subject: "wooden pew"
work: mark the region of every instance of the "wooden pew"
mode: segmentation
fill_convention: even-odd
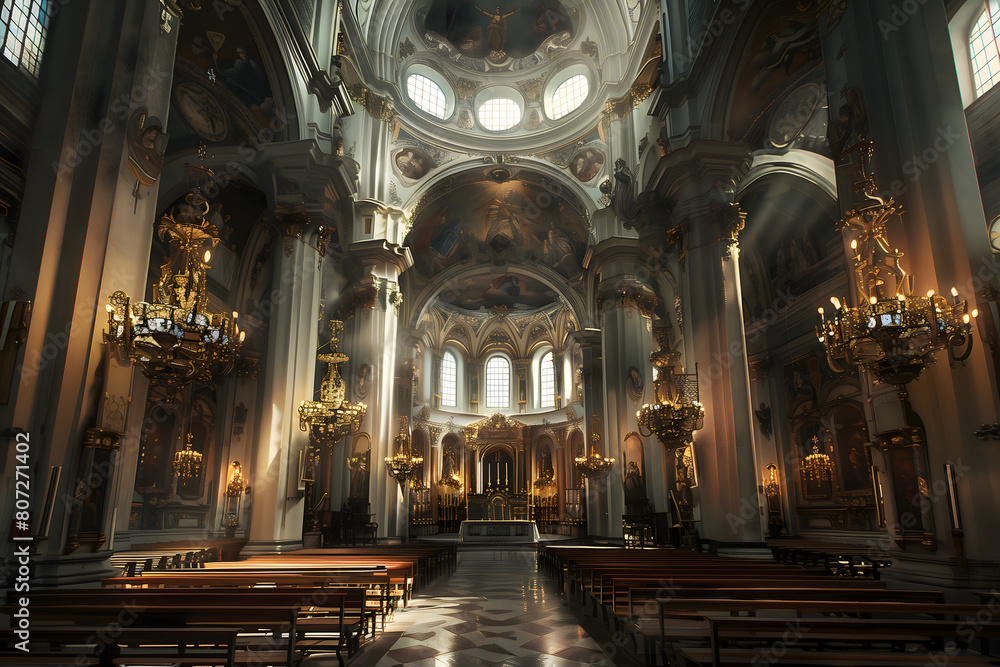
[[[696,620],[707,626],[709,648],[680,646],[677,650],[688,665],[723,667],[752,664],[770,664],[779,661],[785,664],[859,665],[872,664],[926,665],[931,663],[928,653],[938,649],[944,657],[943,647],[945,640],[954,641],[960,646],[967,641],[964,622],[903,618],[879,619],[821,618],[775,618],[741,617],[716,618],[699,615],[676,615],[681,620]],[[1000,637],[1000,619],[978,623],[973,637],[986,647],[988,639]],[[955,655],[946,657],[947,664],[991,664],[988,658]],[[907,645],[917,645],[923,648],[923,652],[905,654],[900,650]],[[739,643],[741,648],[729,648],[734,643]],[[686,636],[691,638],[691,629],[686,629]],[[966,657],[962,662],[954,658]]]
[[[181,632],[172,628],[116,627],[111,630],[106,626],[65,625],[32,627],[30,637],[30,654],[15,649],[14,628],[0,630],[0,662],[13,665],[95,665],[99,667],[114,667],[118,659],[126,659],[133,664],[175,666],[180,667],[210,665],[233,667],[238,664],[236,657],[236,638],[239,627],[188,628]]]

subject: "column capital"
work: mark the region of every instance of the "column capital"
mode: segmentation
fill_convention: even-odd
[[[602,345],[602,333],[601,329],[593,328],[585,328],[570,333],[567,337],[571,344],[575,343],[579,345],[581,349],[596,349],[599,353]]]
[[[273,176],[270,180],[273,188],[272,197],[276,202],[280,196],[304,192],[307,199],[314,200],[326,199],[335,202],[352,197],[356,192],[356,184],[360,167],[358,163],[349,157],[329,154],[323,151],[315,140],[310,139],[299,141],[263,144],[258,149],[258,166]]]
[[[738,142],[707,140],[694,140],[686,146],[666,155],[661,158],[649,181],[647,193],[653,194],[662,201],[679,201],[675,215],[694,215],[698,208],[707,209],[712,202],[718,203],[724,199],[726,190],[734,188],[749,168],[751,154],[748,145]]]
[[[351,256],[359,261],[363,268],[364,273],[395,280],[402,273],[414,265],[410,248],[381,239],[370,239],[351,243],[348,249]]]

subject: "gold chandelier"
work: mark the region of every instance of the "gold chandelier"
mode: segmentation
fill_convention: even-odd
[[[411,479],[415,470],[423,464],[423,458],[419,456],[414,456],[410,450],[411,439],[409,433],[408,418],[404,416],[399,418],[399,434],[394,438],[397,454],[385,457],[384,460],[389,476],[397,481],[401,486],[405,486]]]
[[[832,492],[834,476],[834,467],[831,457],[820,449],[821,442],[816,435],[811,440],[813,452],[806,457],[802,467],[803,485],[813,495],[815,491],[822,495],[827,495]]]
[[[195,173],[203,176],[203,182],[192,189],[181,203],[162,218],[158,230],[159,238],[173,247],[161,269],[161,278],[154,288],[153,301],[131,304],[129,296],[122,291],[113,292],[106,307],[109,325],[103,337],[114,357],[123,362],[130,359],[140,364],[143,373],[153,384],[173,393],[194,382],[208,382],[232,372],[245,335],[238,327],[236,311],[231,314],[213,312],[208,309],[207,273],[212,252],[204,246],[214,247],[219,240],[217,227],[205,219],[210,207],[201,189],[211,183],[213,172],[205,166],[189,166],[189,174]]]
[[[173,469],[179,480],[183,484],[198,479],[202,472],[203,455],[199,452],[192,449],[192,434],[188,432],[185,448],[176,452],[172,463]]]
[[[654,435],[666,446],[677,446],[690,442],[694,431],[701,429],[704,424],[704,408],[700,402],[697,372],[692,374],[678,373],[680,352],[670,350],[667,327],[659,324],[654,330],[660,350],[650,353],[650,359],[658,371],[654,383],[654,393],[655,403],[643,405],[636,414],[640,434],[644,437]]]
[[[332,352],[318,355],[318,360],[328,363],[327,372],[321,384],[320,401],[302,400],[298,409],[300,430],[309,432],[310,440],[314,445],[326,447],[331,449],[344,437],[359,430],[367,408],[365,403],[345,401],[346,387],[338,369],[339,365],[347,361],[350,357],[337,351],[343,331],[343,321],[331,320],[329,326],[332,335],[329,345]]]
[[[858,236],[851,243],[859,298],[865,300],[860,306],[850,307],[836,297],[830,298],[835,310],[829,318],[820,307],[821,324],[816,336],[826,347],[829,365],[838,373],[844,370],[843,364],[855,365],[872,374],[875,382],[900,386],[918,378],[935,353],[949,347],[953,361],[964,361],[972,351],[971,321],[979,311],[968,312],[967,301],[959,300],[957,288],[951,288],[952,301],[932,290],[924,297],[912,295],[913,276],[907,275],[898,262],[904,253],[891,247],[887,239],[886,224],[892,216],[901,215],[901,210],[891,197],[885,200],[878,196],[870,165],[874,150],[871,140],[859,144],[862,179],[855,185],[856,193],[864,202],[845,212],[842,224]],[[963,354],[956,354],[962,346],[967,346]]]
[[[597,479],[602,477],[608,473],[615,459],[601,456],[598,452],[600,444],[600,437],[596,432],[591,434],[591,448],[589,456],[585,457],[581,456],[574,459],[574,462],[577,469],[583,476],[589,479]]]

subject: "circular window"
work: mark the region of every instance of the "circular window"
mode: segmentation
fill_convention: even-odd
[[[410,98],[419,109],[440,119],[444,119],[447,114],[447,100],[444,92],[440,85],[428,77],[421,74],[411,74],[407,79],[407,91]]]
[[[478,114],[480,123],[487,129],[493,131],[501,131],[509,129],[520,123],[522,112],[521,107],[514,99],[503,97],[496,97],[485,101],[479,108]]]
[[[586,99],[589,93],[589,78],[583,74],[577,74],[564,81],[555,89],[552,99],[552,118],[555,120],[563,117],[580,107]]]

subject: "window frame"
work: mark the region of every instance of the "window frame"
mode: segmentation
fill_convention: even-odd
[[[458,408],[458,361],[454,351],[448,349],[443,352],[440,371],[439,384],[441,400],[441,407]],[[446,372],[446,362],[450,359],[452,375],[450,379],[451,391],[450,396],[452,403],[447,402],[445,370]]]
[[[969,31],[967,39],[968,55],[974,98],[977,99],[985,94],[1000,82],[1000,3],[994,3],[994,7],[990,8],[990,0],[985,0],[982,11],[977,14]],[[987,59],[977,66],[977,57],[981,54]],[[984,69],[989,74],[982,83],[980,77]],[[982,42],[982,48],[977,51],[978,42]],[[986,24],[981,30],[980,26],[985,20]]]
[[[553,348],[549,348],[542,351],[538,363],[538,407],[543,410],[555,408],[555,398],[557,393],[556,388],[555,357]],[[551,392],[547,397],[546,392],[546,360],[548,357],[549,380],[551,384]]]
[[[51,0],[1,0],[0,5],[0,55],[15,67],[37,81],[39,76],[52,16],[51,10],[52,4]],[[15,25],[15,12],[25,20]],[[8,42],[13,39],[17,44],[16,49]],[[23,11],[22,4],[28,4],[28,11]],[[32,47],[30,51],[25,50],[29,42]]]
[[[416,63],[405,68],[400,84],[401,89],[407,101],[412,109],[419,114],[435,122],[449,122],[454,115],[457,105],[454,90],[448,80],[438,71],[424,64]],[[445,105],[444,116],[439,116],[420,107],[410,94],[409,85],[410,78],[415,75],[422,76],[438,86],[444,95]]]
[[[511,393],[513,384],[511,378],[513,365],[508,357],[502,354],[494,354],[487,357],[483,367],[484,385],[484,404],[487,410],[509,410],[511,407]],[[500,360],[505,364],[506,370],[506,391],[504,395],[504,404],[495,404],[491,403],[491,389],[490,366],[496,360]]]

